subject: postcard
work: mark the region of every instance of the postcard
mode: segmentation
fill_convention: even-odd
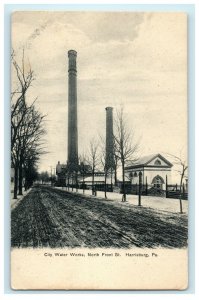
[[[187,88],[187,16],[184,12],[44,11],[17,11],[12,13],[11,24],[12,49],[10,54],[11,76],[11,262],[11,288],[17,290],[34,290],[39,289],[64,290],[182,290],[188,287],[188,146],[188,126],[187,113],[188,109]]]

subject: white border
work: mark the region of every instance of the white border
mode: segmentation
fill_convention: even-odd
[[[121,1],[109,1],[101,0],[100,2],[96,1],[87,1],[85,2],[80,0],[66,1],[59,0],[58,3],[56,1],[36,0],[32,3],[25,1],[4,0],[0,2],[0,9],[1,13],[0,17],[1,39],[1,45],[0,49],[1,55],[1,72],[0,76],[1,80],[0,93],[1,91],[0,111],[1,115],[0,116],[0,136],[2,141],[1,145],[0,154],[1,163],[0,166],[0,190],[1,194],[0,201],[0,236],[1,240],[0,253],[0,291],[0,295],[1,299],[6,299],[12,297],[19,299],[27,296],[33,298],[37,297],[39,294],[28,294],[30,295],[22,294],[4,294],[3,275],[3,267],[4,261],[3,257],[4,253],[3,226],[4,222],[3,218],[4,208],[3,204],[4,194],[4,175],[3,171],[4,159],[4,150],[3,146],[4,134],[4,102],[3,104],[4,94],[3,85],[4,71],[3,67],[4,63],[4,51],[3,47],[4,43],[4,28],[3,24],[4,16],[4,4],[69,4],[140,4],[195,4],[196,25],[195,26],[196,36],[195,45],[196,43],[195,53],[196,57],[195,59],[196,73],[195,118],[195,138],[196,136],[195,145],[195,186],[197,186],[199,182],[199,174],[198,165],[199,159],[197,155],[199,152],[199,138],[198,129],[199,121],[198,112],[199,107],[198,100],[199,102],[198,93],[198,67],[199,63],[198,58],[199,49],[198,44],[198,38],[199,34],[198,31],[199,25],[198,19],[199,7],[198,0],[186,1],[153,1],[153,2],[145,0],[146,1],[125,1],[125,3],[121,3]],[[198,240],[198,218],[198,211],[199,206],[198,201],[198,190],[195,190],[195,197],[196,201],[195,205],[196,211],[196,224],[195,228],[196,232],[196,245],[195,249],[196,257],[196,289],[195,294],[150,294],[141,294],[123,293],[123,294],[112,292],[114,293],[109,293],[89,294],[89,292],[84,293],[58,294],[42,294],[42,297],[48,299],[54,297],[62,297],[70,299],[77,299],[79,296],[81,299],[96,298],[102,298],[112,299],[113,297],[116,299],[127,298],[135,298],[144,299],[146,296],[148,300],[156,298],[159,299],[159,297],[164,298],[177,299],[179,296],[183,299],[198,299],[199,293],[198,287],[199,279],[198,272],[199,266],[197,253],[199,249]]]

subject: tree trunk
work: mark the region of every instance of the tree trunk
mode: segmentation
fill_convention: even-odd
[[[67,188],[69,192],[69,173],[67,178],[68,180],[68,187]]]
[[[12,198],[17,199],[18,184],[18,165],[16,165],[14,169],[14,197]]]
[[[85,185],[84,174],[84,170],[83,172],[83,194],[85,194]]]
[[[113,192],[113,181],[112,183],[113,178],[113,174],[112,170],[113,171],[111,166],[111,192]]]
[[[75,174],[76,188],[76,192],[78,192],[78,177],[77,170]]]
[[[168,179],[166,174],[166,198],[168,198]]]
[[[94,171],[93,169],[92,176],[92,195],[94,195]]]
[[[142,190],[142,175],[140,171],[139,174],[139,189],[138,202],[138,206],[141,206],[141,202]]]
[[[105,191],[104,189],[105,193],[105,199],[107,199],[107,172],[105,170]]]
[[[23,181],[23,166],[22,161],[20,158],[19,167],[19,193],[17,194],[22,195],[23,195],[23,189],[22,185]]]
[[[115,166],[114,172],[114,176],[115,186],[117,185],[117,166]]]
[[[27,179],[25,178],[24,191],[27,191]]]
[[[126,202],[126,196],[125,181],[125,171],[124,166],[125,168],[124,163],[124,161],[122,161],[122,178],[123,184],[122,182],[123,186],[123,196],[122,201],[125,202]]]
[[[182,173],[180,184],[180,195],[179,199],[180,205],[180,214],[184,213],[183,212],[182,205],[182,183],[184,174]]]

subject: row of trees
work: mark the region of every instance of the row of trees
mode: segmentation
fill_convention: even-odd
[[[17,194],[22,195],[23,189],[23,183],[26,190],[32,185],[37,176],[37,165],[40,155],[44,153],[43,137],[45,133],[44,124],[44,115],[41,114],[36,107],[36,99],[30,104],[30,100],[28,94],[30,88],[35,78],[34,72],[32,70],[30,65],[25,59],[24,50],[20,64],[16,60],[14,50],[11,58],[12,60],[12,67],[13,71],[11,99],[11,164],[14,171],[14,198],[17,199]]]

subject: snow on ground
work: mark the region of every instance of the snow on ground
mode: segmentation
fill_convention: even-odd
[[[141,200],[141,204],[142,206],[163,211],[172,212],[176,213],[180,211],[180,203],[179,199],[174,199],[162,197],[150,196],[142,196]],[[107,192],[107,200],[113,200],[118,202],[122,205],[138,205],[138,195],[127,195],[127,203],[123,202],[121,202],[122,198],[122,194],[116,193]],[[183,212],[187,214],[188,212],[188,201],[186,200],[182,200],[182,202]],[[97,191],[97,198],[105,198],[104,196],[104,192],[100,191]],[[93,197],[92,195],[92,191],[90,190],[85,190],[85,195],[87,195]],[[67,190],[67,188],[65,187],[55,187],[58,189],[63,190]],[[78,194],[83,194],[83,190],[82,189],[78,189]],[[72,193],[76,193],[76,189],[74,188]],[[69,192],[72,192],[72,189],[70,188]]]
[[[31,190],[31,187],[29,190],[25,191],[23,191],[23,195],[19,195],[18,194],[17,199],[13,199],[14,194],[15,193],[11,192],[11,196],[10,200],[11,204],[11,210],[12,210],[17,207],[17,206],[22,200]]]
[[[11,213],[11,243],[12,247],[44,247],[59,248],[66,247],[75,248],[79,247],[96,248],[130,248],[134,247],[145,248],[183,248],[187,246],[187,232],[188,228],[187,219],[187,215],[160,210],[153,209],[146,207],[139,207],[128,203],[122,204],[120,200],[106,201],[104,198],[92,197],[87,194],[85,197],[81,194],[71,193],[46,186],[34,186],[30,192]]]

